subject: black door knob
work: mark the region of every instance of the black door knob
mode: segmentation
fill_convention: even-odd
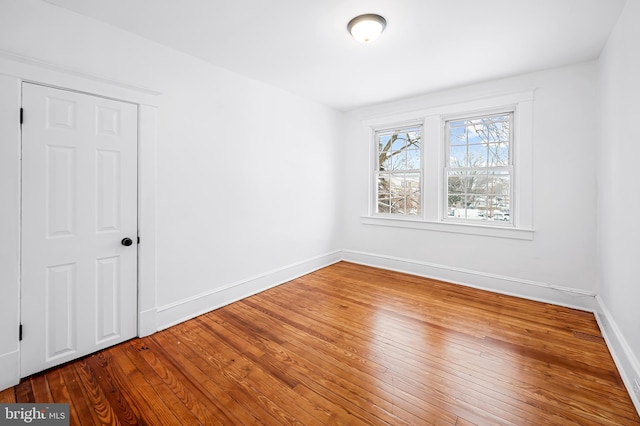
[[[132,239],[127,237],[126,237],[121,240],[121,244],[124,246],[131,246],[133,243]]]

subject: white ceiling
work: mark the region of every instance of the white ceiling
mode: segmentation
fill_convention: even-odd
[[[254,79],[262,81],[341,110],[345,110],[471,83],[594,59],[598,57],[626,0],[225,0],[44,0],[118,27]],[[349,20],[362,13],[376,13],[385,17],[389,24],[380,39],[371,44],[361,44],[352,39],[345,28]]]

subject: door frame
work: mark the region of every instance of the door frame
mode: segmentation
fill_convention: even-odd
[[[0,99],[0,117],[8,118],[0,121],[0,178],[4,184],[0,186],[0,198],[6,206],[0,212],[0,278],[4,298],[0,302],[0,390],[18,384],[20,379],[20,343],[18,333],[21,315],[20,306],[21,279],[20,275],[21,255],[21,153],[22,135],[19,123],[22,83],[27,82],[94,95],[137,104],[138,110],[138,232],[140,239],[138,250],[138,275],[137,279],[138,295],[138,336],[142,337],[157,332],[156,221],[156,147],[158,135],[158,111],[161,93],[151,89],[88,74],[31,58],[0,51],[0,91],[3,95]],[[28,120],[28,110],[24,118]]]

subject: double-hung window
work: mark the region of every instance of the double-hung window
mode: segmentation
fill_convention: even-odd
[[[393,129],[379,130],[375,132],[376,150],[376,169],[375,173],[376,191],[376,213],[387,215],[418,216],[421,214],[421,206],[422,166],[421,161],[422,125],[414,125]]]
[[[446,220],[461,221],[483,221],[498,224],[511,224],[512,212],[512,186],[513,166],[511,154],[513,121],[513,112],[450,119],[445,121],[445,140],[446,164],[445,168],[446,184]]]
[[[434,106],[417,111],[377,117],[362,122],[369,130],[372,155],[370,181],[371,194],[368,212],[361,220],[366,224],[522,239],[533,239],[533,203],[532,156],[533,90],[454,104],[434,102]]]

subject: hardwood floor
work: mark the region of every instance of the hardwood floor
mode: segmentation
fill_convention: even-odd
[[[23,380],[19,386],[0,393],[0,402],[71,402],[71,424],[110,424],[189,425],[286,424],[313,425],[342,424],[538,425],[542,424],[619,425],[640,424],[640,420],[623,385],[592,314],[397,273],[342,262],[153,335],[131,341]]]

